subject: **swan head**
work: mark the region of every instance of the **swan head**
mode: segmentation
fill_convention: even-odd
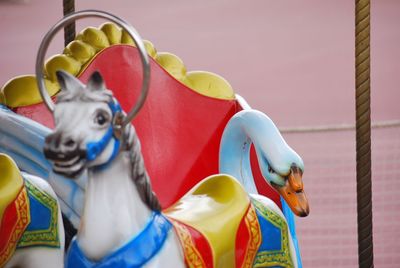
[[[263,176],[272,187],[279,193],[289,206],[295,215],[302,217],[308,216],[309,212],[310,212],[308,200],[304,191],[303,182],[302,178],[304,169],[304,165],[302,160],[299,155],[288,146],[287,147],[277,155],[265,154],[265,151],[256,147],[257,157],[258,157],[260,169]]]

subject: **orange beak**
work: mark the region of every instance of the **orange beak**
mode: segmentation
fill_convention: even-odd
[[[300,217],[304,217],[308,215],[310,211],[308,201],[305,193],[303,189],[302,172],[298,167],[292,166],[290,174],[288,176],[284,186],[274,185],[273,186],[285,200],[291,209],[296,215]]]

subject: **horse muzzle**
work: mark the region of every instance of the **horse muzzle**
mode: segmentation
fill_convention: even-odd
[[[291,170],[285,181],[285,185],[283,186],[278,185],[274,184],[273,186],[285,200],[291,209],[297,216],[301,217],[305,217],[309,215],[310,210],[308,201],[305,193],[303,187],[302,175],[302,171],[296,166],[292,166]]]
[[[80,150],[78,144],[72,139],[63,139],[61,135],[57,133],[54,133],[46,137],[44,147],[43,149],[45,157],[53,163],[53,172],[63,175],[67,177],[76,177],[81,174],[84,169],[86,165],[86,150]]]

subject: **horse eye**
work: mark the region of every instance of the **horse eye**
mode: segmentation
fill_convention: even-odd
[[[95,118],[94,121],[97,124],[101,126],[105,124],[106,123],[108,118],[102,113],[98,113]]]

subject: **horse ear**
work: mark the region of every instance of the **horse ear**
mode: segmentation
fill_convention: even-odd
[[[88,81],[87,87],[92,90],[100,90],[105,88],[104,81],[102,76],[99,71],[95,71],[90,77]]]
[[[69,91],[77,90],[78,88],[82,87],[82,83],[76,78],[72,75],[62,70],[58,70],[57,72],[56,70],[56,74],[58,82],[62,90]]]

